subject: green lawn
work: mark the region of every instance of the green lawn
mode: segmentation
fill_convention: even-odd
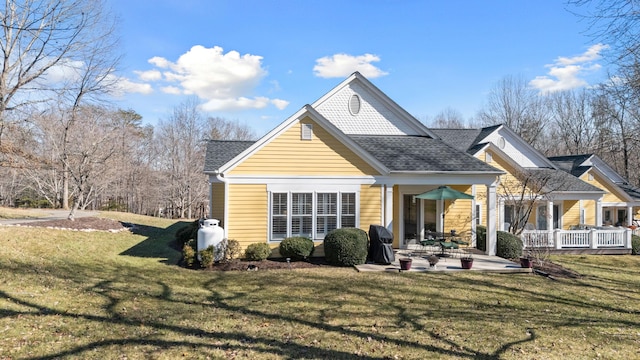
[[[208,272],[187,270],[174,266],[180,255],[166,246],[176,229],[185,223],[121,214],[104,215],[144,225],[136,234],[89,233],[0,226],[0,359],[94,358],[99,359],[233,359],[295,359],[302,358],[325,359],[396,359],[459,358],[499,359],[617,359],[640,358],[640,256],[568,256],[555,259],[585,275],[581,278],[553,280],[533,275],[478,274],[474,272],[438,273],[359,273],[351,269],[322,269],[243,272]]]

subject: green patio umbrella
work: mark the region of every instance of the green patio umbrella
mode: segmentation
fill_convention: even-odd
[[[467,199],[474,199],[474,196],[453,189],[448,186],[441,186],[437,188],[415,196],[415,198],[427,200],[444,200]],[[442,229],[444,234],[444,204],[443,202],[442,213]]]

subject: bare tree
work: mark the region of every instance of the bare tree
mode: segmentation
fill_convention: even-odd
[[[464,119],[462,114],[457,110],[448,106],[447,108],[436,115],[431,123],[428,127],[436,128],[440,128],[459,129],[466,128]]]
[[[640,51],[640,2],[633,0],[569,0],[568,4],[574,13],[587,21],[587,32],[594,40],[603,42],[609,46],[608,57],[613,64],[621,69],[621,75],[629,80],[630,86],[640,90],[640,73],[639,69]]]
[[[79,209],[84,209],[95,198],[95,194],[103,191],[111,184],[110,180],[116,176],[115,167],[116,160],[114,155],[116,149],[113,145],[118,139],[117,126],[109,112],[102,108],[94,107],[85,107],[76,109],[75,114],[79,126],[64,130],[64,137],[68,142],[65,150],[66,154],[64,168],[72,181],[73,189],[71,193],[73,197],[73,206],[68,217],[70,221],[74,219],[75,212]],[[91,136],[86,136],[86,129],[91,129]]]
[[[7,112],[15,111],[28,105],[45,101],[49,99],[60,71],[56,66],[73,64],[78,58],[82,58],[87,48],[96,46],[95,36],[104,36],[103,15],[101,2],[92,0],[6,0],[0,7],[0,23],[2,34],[0,38],[0,49],[2,53],[0,68],[0,143],[3,156],[11,155],[12,143],[4,144],[9,119],[21,117],[17,115],[8,116]]]
[[[521,169],[516,171],[511,175],[504,176],[501,182],[501,196],[505,203],[510,208],[508,231],[516,235],[520,235],[526,227],[533,211],[543,199],[549,200],[553,198],[553,193],[563,188],[566,183],[566,174],[560,170],[548,169]]]
[[[488,102],[485,108],[478,113],[478,117],[485,126],[489,126],[499,124],[504,124],[511,128],[526,141],[534,146],[537,146],[539,135],[543,133],[545,127],[549,122],[549,109],[546,98],[540,95],[536,90],[529,87],[527,81],[522,77],[507,76],[500,81],[491,91],[488,98]]]
[[[180,218],[191,217],[193,204],[206,198],[206,179],[202,172],[202,166],[204,162],[205,146],[205,126],[203,114],[198,110],[198,104],[196,98],[190,98],[174,108],[173,113],[168,119],[160,121],[158,126],[157,143],[162,149],[162,155],[159,160],[161,169],[166,175],[166,188],[165,195],[172,208]]]
[[[557,92],[549,95],[552,108],[552,115],[555,125],[555,134],[557,134],[560,141],[550,141],[549,143],[553,144],[557,152],[552,155],[569,154],[583,154],[592,152],[594,148],[598,130],[593,108],[593,97],[590,90],[583,90],[578,92],[574,91]]]
[[[252,140],[256,138],[255,132],[249,126],[241,124],[239,121],[231,121],[218,117],[210,117],[207,119],[206,130],[206,134],[208,135],[208,139],[215,140]]]

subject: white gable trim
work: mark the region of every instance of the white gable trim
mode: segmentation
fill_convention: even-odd
[[[356,82],[368,91],[373,96],[392,111],[402,122],[415,131],[417,135],[428,136],[434,138],[439,138],[439,137],[390,98],[367,79],[358,72],[355,72],[346,79],[320,98],[311,104],[312,107],[316,108],[335,95],[349,85]]]
[[[614,183],[627,183],[627,180],[619,174],[605,162],[596,155],[593,155],[586,161],[582,163],[586,166],[588,162],[593,167],[594,167],[605,177],[609,180]]]
[[[589,171],[593,171],[609,185],[615,191],[615,195],[621,198],[626,200],[626,202],[634,202],[635,200],[607,176],[598,166],[594,165]]]
[[[501,125],[482,139],[477,142],[480,143],[489,143],[493,145],[495,149],[499,149],[498,142],[499,138],[503,137],[508,145],[510,145],[518,152],[530,161],[532,166],[524,166],[527,167],[531,167],[550,168],[557,169],[556,165],[541,153],[528,143],[512,130],[508,127],[504,125]],[[510,158],[507,154],[507,152],[501,149],[501,152]],[[515,158],[513,161],[517,161]]]
[[[219,168],[217,173],[222,173],[229,172],[242,163],[243,160],[249,157],[257,152],[280,135],[285,132],[302,119],[308,116],[357,155],[364,160],[381,174],[389,174],[389,169],[363,149],[309,105],[305,105],[304,107],[253,144],[247,149]]]

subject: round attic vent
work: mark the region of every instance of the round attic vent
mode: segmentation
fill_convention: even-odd
[[[504,149],[505,147],[505,141],[504,137],[500,137],[498,140],[498,145],[500,149]]]
[[[355,95],[352,95],[349,101],[349,110],[352,115],[355,115],[359,113],[361,106],[361,102],[360,98],[357,94],[353,94]]]

